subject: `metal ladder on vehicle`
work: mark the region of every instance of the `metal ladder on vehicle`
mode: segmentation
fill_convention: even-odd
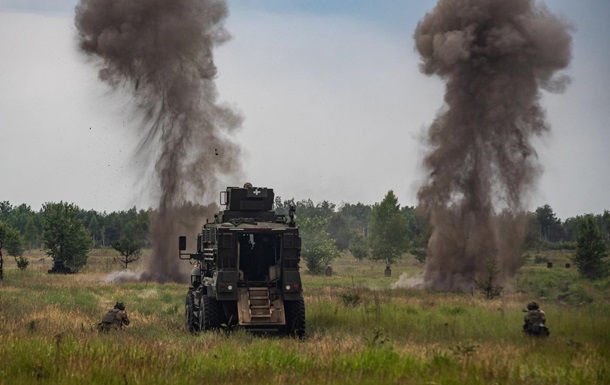
[[[270,295],[268,287],[248,287],[249,301],[249,308],[250,316],[253,321],[266,321],[270,320],[272,315]]]

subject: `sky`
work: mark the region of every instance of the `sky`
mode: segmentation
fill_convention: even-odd
[[[277,196],[288,199],[372,204],[381,200],[392,189],[402,205],[417,205],[416,193],[426,174],[420,165],[426,150],[420,139],[443,104],[443,84],[440,79],[420,74],[413,36],[417,24],[436,4],[436,0],[324,1],[245,0],[228,2],[230,14],[224,25],[233,38],[214,52],[218,73],[216,81],[221,101],[230,105],[244,117],[242,127],[232,139],[242,147],[242,162],[246,180],[227,180],[235,186],[247,182],[274,189]],[[128,92],[112,90],[96,78],[100,63],[78,52],[73,18],[76,1],[58,0],[0,0],[0,200],[16,205],[24,203],[37,210],[46,202],[64,201],[77,204],[80,208],[107,212],[155,206],[154,195],[145,189],[147,176],[139,170],[154,165],[141,165],[133,155],[141,135]],[[548,203],[560,219],[588,213],[598,214],[610,208],[610,154],[607,149],[610,144],[610,3],[606,0],[546,0],[548,7],[574,24],[573,61],[565,73],[573,79],[565,94],[542,94],[542,101],[552,131],[534,143],[544,172],[529,202],[530,211]]]

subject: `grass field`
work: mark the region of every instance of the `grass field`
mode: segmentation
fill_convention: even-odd
[[[384,277],[381,264],[344,257],[334,263],[333,277],[303,275],[307,313],[307,336],[304,340],[255,335],[238,330],[230,333],[217,332],[192,335],[186,332],[183,323],[183,307],[186,283],[102,283],[102,279],[117,267],[112,262],[112,252],[95,250],[84,272],[74,275],[48,275],[51,261],[40,253],[28,255],[30,266],[24,271],[17,270],[12,259],[5,258],[5,280],[0,282],[0,384],[275,384],[610,384],[610,281],[586,282],[578,278],[576,270],[564,268],[567,254],[555,253],[547,256],[556,266],[526,264],[511,289],[497,299],[487,300],[479,293],[437,293],[414,289],[391,289],[402,273],[416,280],[422,274],[422,266],[408,258],[393,267],[392,277]],[[552,336],[543,340],[526,338],[521,332],[524,305],[535,298],[546,312]],[[125,302],[132,324],[123,331],[101,335],[94,331],[99,318],[118,300]]]

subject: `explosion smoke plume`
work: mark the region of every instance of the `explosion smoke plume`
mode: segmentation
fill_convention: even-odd
[[[153,223],[153,255],[149,266],[143,275],[144,279],[162,281],[182,279],[177,262],[177,239],[179,222],[192,224],[194,219],[177,215],[178,208],[189,202],[196,202],[206,197],[206,191],[218,191],[218,176],[240,173],[239,147],[227,138],[227,134],[241,125],[241,118],[230,109],[217,103],[217,91],[213,80],[216,73],[212,52],[214,47],[228,40],[229,36],[222,24],[229,12],[224,0],[81,0],[76,7],[75,23],[78,30],[81,50],[103,59],[103,67],[99,72],[100,79],[115,87],[128,85],[134,94],[138,110],[143,116],[144,138],[136,152],[139,157],[155,159],[155,169],[159,185],[159,201],[158,214]]]
[[[429,128],[427,138],[430,149],[423,163],[430,175],[418,192],[419,205],[429,214],[434,229],[428,244],[428,254],[424,283],[427,287],[440,290],[466,290],[472,287],[474,279],[485,272],[486,262],[494,261],[504,279],[514,275],[524,232],[524,214],[528,194],[534,187],[541,170],[531,139],[548,131],[544,111],[540,105],[541,88],[553,92],[562,92],[570,78],[556,76],[556,72],[567,67],[571,58],[571,38],[569,24],[551,13],[546,7],[532,0],[440,0],[418,25],[414,35],[423,73],[440,76],[446,82],[445,105]]]

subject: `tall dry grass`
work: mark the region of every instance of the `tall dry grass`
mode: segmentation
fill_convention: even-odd
[[[256,335],[239,330],[231,333],[218,332],[193,335],[186,332],[183,323],[184,284],[130,283],[114,284],[101,281],[114,267],[105,270],[105,255],[92,259],[99,266],[75,275],[49,275],[42,269],[19,270],[7,263],[4,281],[0,283],[0,384],[202,384],[259,384],[280,383],[303,384],[491,384],[610,384],[610,338],[607,329],[610,319],[607,288],[597,287],[593,302],[574,304],[552,298],[539,298],[536,293],[509,292],[491,301],[476,293],[437,293],[411,289],[389,289],[402,272],[416,276],[421,267],[408,260],[394,266],[393,277],[383,277],[383,266],[369,262],[359,262],[347,257],[336,262],[332,278],[303,275],[307,313],[307,338],[302,340]],[[533,298],[540,301],[548,315],[551,337],[543,340],[527,338],[520,332],[524,305]],[[119,300],[125,302],[132,324],[123,331],[99,335],[94,328],[104,312]],[[530,265],[523,274],[535,277],[542,272]],[[567,274],[563,271],[544,270],[544,274]],[[549,278],[543,284],[556,281]]]

